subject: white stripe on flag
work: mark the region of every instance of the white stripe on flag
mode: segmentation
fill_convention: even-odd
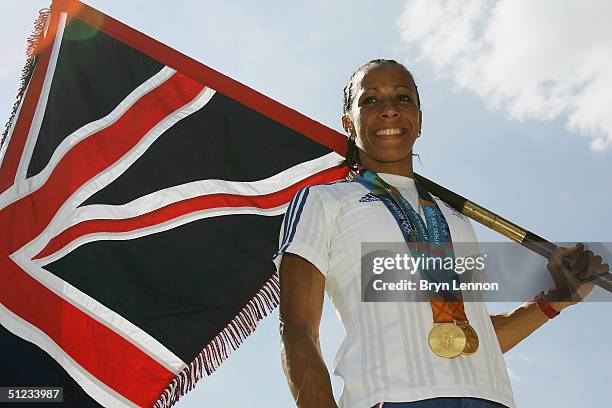
[[[32,261],[24,251],[19,251],[9,256],[17,265],[34,278],[57,295],[82,311],[97,321],[106,326],[126,339],[163,366],[175,373],[179,372],[186,364],[180,358],[149,334],[120,315],[70,284],[56,275],[42,268],[40,264]]]
[[[152,91],[168,80],[176,71],[168,67],[165,67],[131,92],[126,98],[120,102],[114,110],[104,117],[83,126],[64,139],[54,152],[49,162],[41,172],[31,178],[24,180],[20,180],[13,186],[0,195],[0,209],[35,191],[46,182],[60,160],[75,146],[80,142],[90,136],[110,126],[114,123],[143,96]]]
[[[184,118],[203,107],[213,95],[215,91],[205,87],[193,100],[181,107],[158,123],[126,154],[118,161],[104,171],[100,173],[81,186],[62,206],[50,223],[41,234],[23,248],[31,259],[43,249],[53,237],[63,230],[65,225],[69,225],[78,206],[94,193],[108,185],[118,177],[141,156],[145,153],[149,146],[169,128]]]
[[[49,94],[56,66],[67,18],[67,13],[64,12],[59,14],[59,21],[57,30],[50,57],[38,102],[31,122],[29,131],[23,153],[20,159],[20,163],[15,176],[15,181],[17,182],[26,178],[28,168],[43,120]]]
[[[191,222],[207,218],[229,215],[246,214],[265,216],[274,216],[283,214],[287,205],[281,206],[268,209],[263,209],[256,207],[244,207],[214,208],[188,213],[162,223],[156,224],[133,230],[122,232],[97,232],[81,236],[67,244],[55,252],[43,258],[36,259],[31,261],[43,267],[50,263],[57,261],[82,245],[92,242],[106,240],[127,240],[134,239],[154,234],[176,228]]]
[[[76,208],[74,217],[67,218],[67,224],[62,228],[62,232],[79,223],[90,220],[111,219],[117,220],[133,218],[156,210],[171,204],[201,196],[220,193],[253,196],[263,195],[279,191],[311,175],[337,165],[340,157],[337,153],[333,152],[326,155],[292,167],[269,178],[251,182],[239,182],[214,179],[197,181],[161,190],[139,198],[123,205],[92,205]],[[243,207],[223,207],[200,210],[185,214],[172,220],[124,232],[100,232],[81,236],[55,252],[33,261],[42,266],[60,259],[80,246],[92,242],[102,240],[123,240],[132,239],[171,229],[201,219],[226,215],[247,214],[266,216],[274,216],[283,214],[287,207],[287,203],[273,208]],[[287,226],[286,237],[295,222],[285,219]],[[299,202],[301,197],[296,197],[295,202]],[[30,259],[34,256],[39,253],[32,253]],[[293,207],[299,207],[298,203]]]
[[[250,196],[258,196],[270,194],[285,189],[298,182],[314,174],[337,165],[343,159],[337,153],[333,152],[321,157],[296,165],[270,177],[263,179],[249,182],[231,181],[216,179],[200,180],[159,190],[122,205],[112,205],[94,204],[77,208],[70,220],[70,224],[65,225],[65,229],[84,221],[96,219],[124,219],[131,218],[151,212],[174,203],[202,196],[214,194],[226,194]]]

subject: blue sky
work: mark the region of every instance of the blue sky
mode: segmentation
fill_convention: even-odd
[[[423,164],[416,163],[415,170],[552,241],[612,241],[612,182],[612,96],[612,30],[604,17],[612,15],[612,7],[607,1],[542,1],[537,4],[523,0],[409,1],[370,2],[366,1],[257,2],[129,1],[92,0],[87,3],[202,62],[334,129],[340,130],[341,90],[353,69],[372,58],[383,57],[399,59],[412,70],[419,87],[424,115],[423,134],[415,148]],[[612,362],[605,345],[612,336],[611,303],[583,303],[565,311],[505,355],[518,407],[542,407],[607,406],[608,379],[601,374]],[[176,406],[184,408],[210,406],[282,408],[293,405],[279,362],[278,313],[273,313],[212,377],[205,379]],[[0,111],[8,118],[23,61],[24,43],[39,9],[48,5],[48,1],[0,2],[4,22],[0,29]],[[322,349],[329,368],[344,334],[331,304],[326,303],[321,330]],[[495,233],[476,227],[482,241],[500,240]],[[489,304],[491,312],[507,310],[516,305]],[[340,395],[341,383],[334,378],[335,395]]]

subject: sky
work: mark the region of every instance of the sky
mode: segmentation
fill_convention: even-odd
[[[414,170],[551,241],[612,242],[612,91],[612,3],[605,0],[493,0],[323,1],[296,2],[284,1],[132,1],[88,0],[88,4],[227,75],[340,132],[341,91],[354,68],[375,57],[393,58],[407,65],[418,83],[424,119],[423,132],[414,149],[421,159]],[[608,377],[601,375],[612,362],[606,343],[612,336],[612,302],[586,302],[567,309],[505,355],[515,397],[518,407],[541,407],[608,406]],[[182,408],[209,406],[276,408],[294,406],[280,365],[277,311],[262,322],[259,329],[210,377],[205,379],[176,406]],[[49,1],[0,2],[4,22],[0,27],[0,110],[8,119],[24,59],[25,42],[39,9],[48,6]],[[321,325],[321,346],[329,370],[344,333],[331,303],[327,299]],[[495,233],[476,225],[480,241],[504,240]],[[487,304],[491,313],[509,310],[517,304]],[[339,379],[333,378],[334,393],[339,398],[342,385]]]

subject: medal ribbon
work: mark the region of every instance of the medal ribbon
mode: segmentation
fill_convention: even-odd
[[[425,223],[408,201],[401,194],[398,189],[390,185],[383,180],[374,172],[363,168],[355,179],[383,202],[397,223],[412,255],[417,257],[424,255],[428,257],[439,258],[441,262],[434,261],[434,265],[443,264],[445,258],[451,257],[454,266],[454,251],[449,227],[441,211],[427,190],[415,181],[420,202],[425,218]],[[452,291],[429,292],[429,298],[435,323],[446,323],[456,321],[467,321],[461,291]],[[431,283],[444,283],[453,288],[454,283],[459,281],[457,274],[453,272],[446,272],[443,267],[441,269],[433,268],[433,274],[426,268],[421,268],[421,276]]]

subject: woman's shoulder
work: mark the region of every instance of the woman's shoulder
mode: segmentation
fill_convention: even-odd
[[[343,209],[348,205],[358,201],[368,191],[364,191],[364,187],[355,182],[346,180],[339,180],[339,181],[328,183],[314,184],[303,187],[297,192],[293,199],[297,203],[303,203],[309,206],[321,206],[325,213],[333,218]]]
[[[314,184],[304,188],[317,195],[321,198],[322,201],[340,202],[345,201],[354,195],[356,195],[362,192],[363,188],[360,184],[349,180],[341,180],[329,183]]]

